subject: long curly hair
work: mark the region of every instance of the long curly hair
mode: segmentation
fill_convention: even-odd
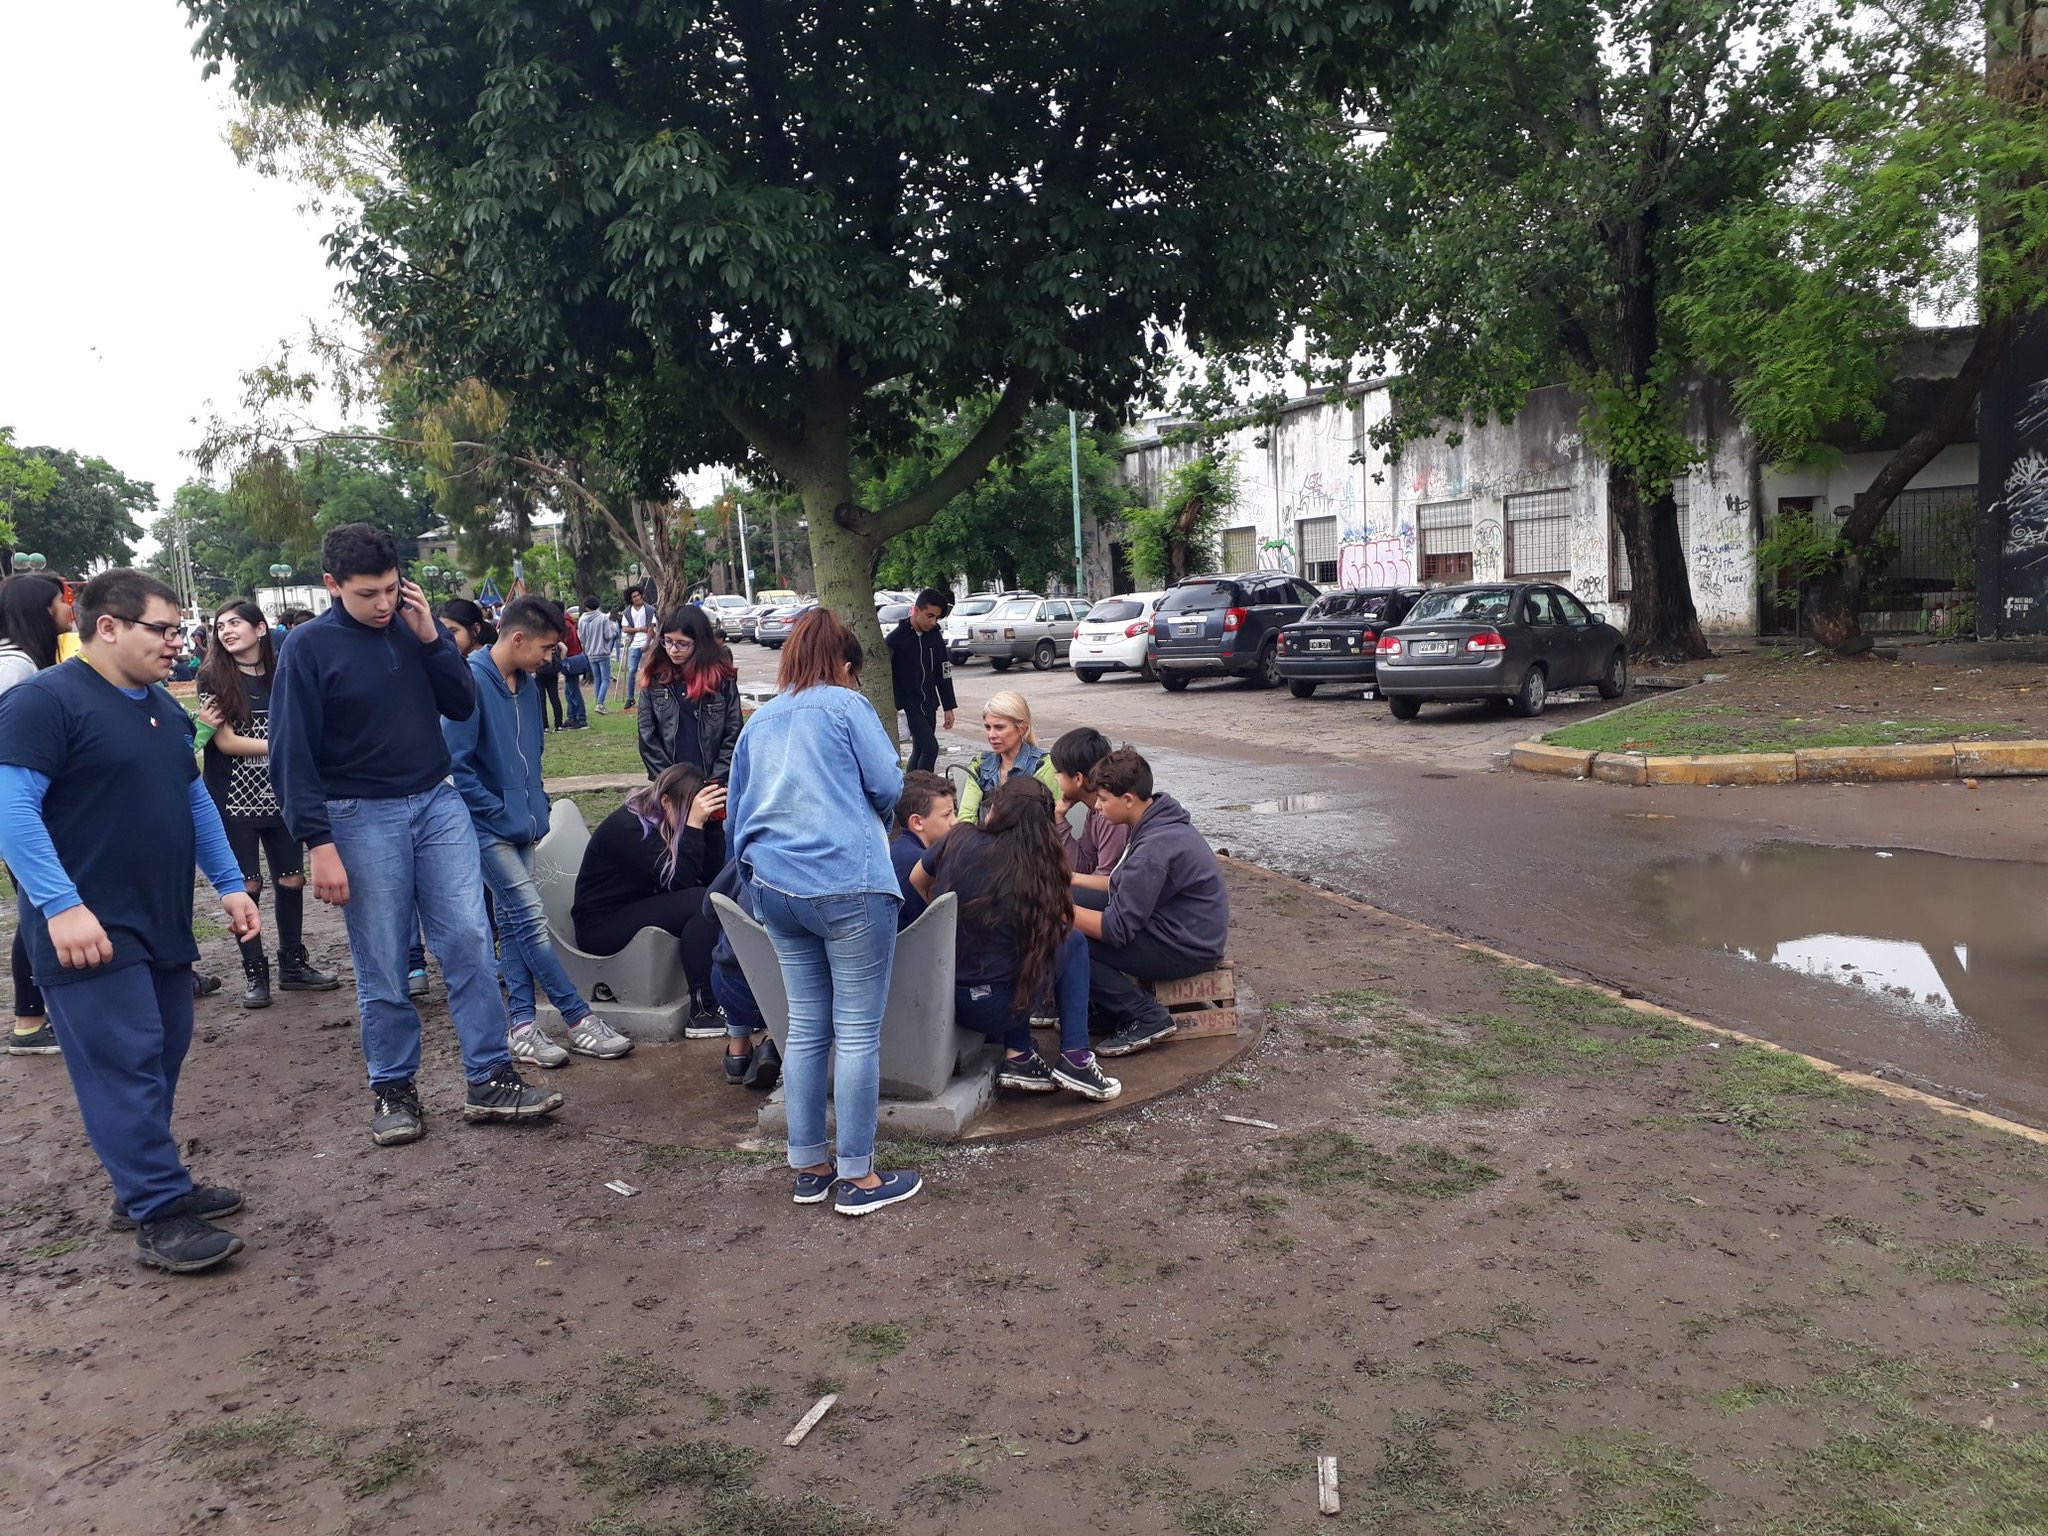
[[[213,699],[227,723],[239,729],[249,727],[253,714],[245,682],[234,656],[214,636],[197,674],[197,692]],[[212,619],[215,626],[222,617],[233,614],[253,626],[259,634],[257,658],[265,684],[275,681],[276,656],[271,626],[259,607],[248,599],[233,599],[219,606]]]
[[[1072,902],[1068,869],[1055,825],[1056,810],[1051,793],[1035,778],[1017,775],[1006,782],[990,797],[987,813],[979,829],[968,827],[947,835],[983,836],[996,842],[990,888],[968,904],[973,920],[992,927],[1006,920],[1015,940],[1017,957],[1016,996],[1019,1006],[1040,1004],[1051,992],[1059,952],[1072,925]]]
[[[686,604],[674,609],[662,623],[660,635],[679,633],[688,635],[694,642],[690,661],[681,667],[671,660],[659,636],[647,649],[636,685],[641,689],[680,682],[689,700],[698,703],[736,678],[737,670],[729,649],[717,640],[710,621],[701,608]]]

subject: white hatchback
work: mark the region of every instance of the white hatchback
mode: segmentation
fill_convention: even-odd
[[[1147,654],[1153,614],[1166,594],[1160,591],[1112,596],[1096,602],[1076,630],[1069,658],[1075,674],[1085,683],[1096,683],[1108,671],[1131,671],[1150,679],[1153,675]]]

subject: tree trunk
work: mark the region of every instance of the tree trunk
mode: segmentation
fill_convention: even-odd
[[[1607,472],[1608,515],[1622,530],[1631,581],[1628,646],[1633,655],[1675,660],[1697,659],[1711,654],[1698,621],[1678,525],[1675,499],[1670,490],[1652,501],[1644,497],[1639,473],[1632,466],[1610,463]]]
[[[2013,316],[2003,316],[1981,321],[1973,347],[1946,390],[1932,418],[1886,461],[1865,491],[1857,495],[1840,533],[1843,557],[1837,569],[1810,584],[1805,605],[1810,634],[1820,643],[1837,649],[1860,636],[1859,598],[1869,566],[1872,543],[1894,501],[1943,449],[1958,441],[1974,424],[1983,387],[2008,354],[2018,326]]]
[[[1009,551],[998,546],[990,552],[996,564],[1000,590],[1020,590],[1019,572],[1015,558]]]
[[[818,599],[850,627],[865,655],[860,683],[892,740],[896,739],[896,713],[891,672],[873,600],[875,576],[881,556],[881,545],[860,530],[845,528],[833,513],[848,502],[851,476],[842,472],[837,486],[828,484],[805,487],[804,501],[809,527],[809,541]]]

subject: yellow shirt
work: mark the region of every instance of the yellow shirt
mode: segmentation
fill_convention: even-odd
[[[67,661],[78,655],[82,647],[81,642],[75,631],[67,631],[59,634],[57,649],[58,662]]]

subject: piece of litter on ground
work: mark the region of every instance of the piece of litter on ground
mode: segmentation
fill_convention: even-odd
[[[633,1196],[639,1192],[638,1188],[627,1183],[622,1180],[615,1179],[607,1181],[604,1187],[623,1196]]]
[[[1341,1508],[1338,1483],[1337,1458],[1333,1455],[1317,1457],[1318,1506],[1320,1513],[1326,1516],[1339,1514]]]
[[[1275,1123],[1260,1119],[1231,1115],[1221,1115],[1220,1120],[1224,1122],[1244,1126],[1273,1130],[1277,1130],[1281,1128]]]
[[[824,1396],[802,1417],[784,1439],[784,1446],[791,1447],[798,1446],[837,1401],[837,1393],[831,1393]]]
[[[1886,851],[1879,851],[1875,854],[1878,858],[1887,859],[1894,857],[1893,853]]]
[[[554,1261],[550,1258],[543,1257],[536,1260],[536,1267],[548,1267],[553,1265]]]

